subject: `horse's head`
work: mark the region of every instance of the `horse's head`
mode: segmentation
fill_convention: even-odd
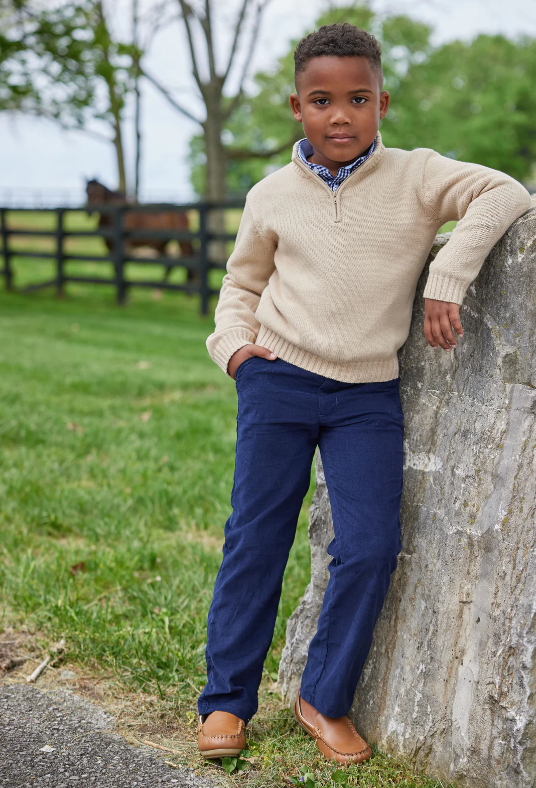
[[[106,196],[107,188],[96,179],[86,180],[87,205],[89,206],[101,204],[107,202]],[[92,215],[93,211],[89,207],[87,211],[88,215]]]
[[[113,191],[95,179],[86,181],[87,206],[89,206],[107,203],[121,203],[126,202],[126,197],[123,192]],[[92,211],[91,209],[87,210],[88,215],[91,215]]]

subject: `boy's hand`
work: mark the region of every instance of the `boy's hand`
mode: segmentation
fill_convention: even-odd
[[[251,356],[258,356],[273,360],[277,357],[273,352],[268,349],[258,345],[252,344],[247,344],[242,347],[233,354],[229,360],[227,370],[230,376],[235,379],[236,370],[237,370],[241,363]]]
[[[425,298],[425,308],[424,331],[427,340],[434,349],[437,349],[439,343],[443,349],[449,351],[457,346],[456,338],[452,330],[453,327],[460,338],[463,336],[463,328],[459,316],[459,306],[457,303]]]

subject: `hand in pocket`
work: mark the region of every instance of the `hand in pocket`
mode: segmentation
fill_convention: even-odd
[[[253,344],[247,344],[242,347],[233,354],[229,360],[227,370],[228,373],[235,381],[236,377],[236,372],[241,363],[253,356],[259,356],[271,360],[278,358],[272,351],[259,345]]]

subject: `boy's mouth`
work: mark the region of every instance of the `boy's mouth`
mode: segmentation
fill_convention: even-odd
[[[344,143],[354,139],[354,137],[350,135],[344,134],[337,134],[333,135],[329,135],[328,138],[329,139],[337,143]]]

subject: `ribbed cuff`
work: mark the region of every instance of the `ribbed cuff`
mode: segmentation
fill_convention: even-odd
[[[466,282],[436,273],[429,273],[423,293],[424,298],[427,298],[462,304],[469,285]]]
[[[251,332],[246,329],[239,328],[212,334],[206,339],[206,346],[210,356],[214,362],[218,365],[227,376],[233,379],[231,375],[227,372],[228,363],[232,355],[239,349],[245,345],[255,343],[255,336],[252,337]]]

